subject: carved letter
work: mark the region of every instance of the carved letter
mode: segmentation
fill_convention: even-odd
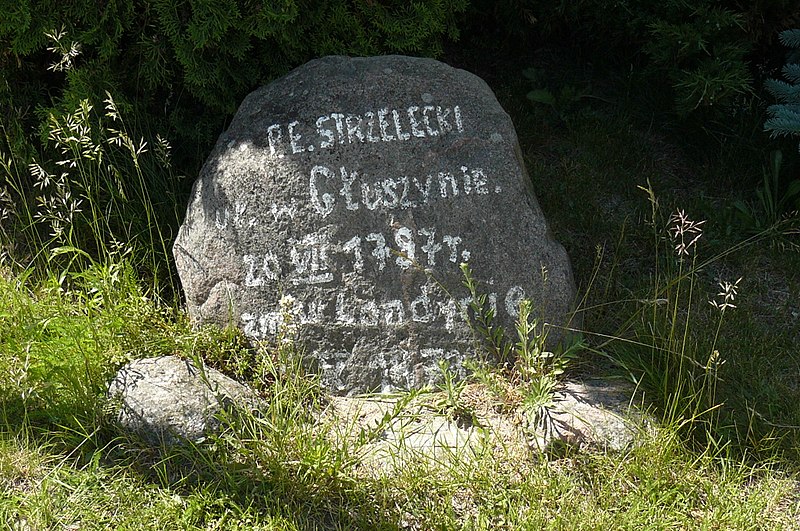
[[[439,124],[440,129],[443,134],[447,132],[452,131],[452,126],[447,120],[448,115],[450,114],[451,110],[448,108],[437,107],[437,120]]]
[[[427,243],[420,248],[427,254],[428,261],[428,265],[432,267],[436,265],[435,257],[437,252],[442,249],[442,245],[435,242],[435,233],[433,228],[426,229],[425,227],[419,230],[419,234],[427,236]]]
[[[413,178],[413,182],[415,186],[422,196],[422,200],[421,202],[423,205],[428,203],[429,196],[432,179],[432,175],[428,175],[425,184],[424,189],[416,177]]]
[[[359,236],[355,236],[343,244],[342,249],[346,252],[352,252],[354,257],[354,270],[358,273],[362,273],[364,269],[364,264],[361,252],[361,239]]]
[[[461,111],[458,105],[454,107],[454,112],[456,123],[457,129],[460,133],[464,131],[461,114]]]
[[[389,249],[387,248],[384,236],[380,233],[371,233],[366,236],[367,241],[375,242],[375,249],[371,252],[372,256],[376,258],[378,262],[378,269],[383,271],[386,261],[389,257]]]
[[[383,201],[383,205],[387,208],[393,209],[397,207],[399,203],[399,199],[397,195],[396,190],[397,183],[392,179],[386,179],[380,183],[383,190],[385,194]]]
[[[256,318],[253,314],[247,313],[243,313],[241,316],[241,320],[244,324],[243,332],[246,336],[257,339],[261,339],[263,337],[259,330],[256,329],[256,325],[257,323]]]
[[[294,135],[294,128],[300,123],[297,121],[292,121],[288,126],[288,128],[290,143],[292,149],[292,153],[295,154],[300,153],[305,151],[305,148],[297,143],[301,138],[300,134]]]
[[[355,319],[352,307],[346,303],[344,293],[340,291],[337,296],[335,321],[346,324],[355,324]]]
[[[389,128],[389,124],[386,120],[386,116],[389,111],[387,107],[378,111],[379,125],[380,126],[381,138],[384,141],[390,141],[395,139],[395,137],[389,134],[387,130]]]
[[[414,115],[415,112],[419,110],[419,107],[415,106],[409,107],[407,112],[409,119],[411,125],[412,133],[415,137],[425,137],[425,132],[419,129],[420,124]]]
[[[249,287],[256,287],[264,285],[269,281],[277,281],[281,271],[279,263],[274,253],[270,251],[265,254],[261,268],[262,276],[257,277],[255,271],[256,267],[257,257],[253,255],[244,255],[243,262],[249,265],[245,280],[245,285]]]
[[[458,314],[456,302],[453,298],[449,298],[444,302],[437,302],[440,312],[444,317],[446,330],[453,331],[455,327],[456,319],[455,319]]]
[[[386,325],[402,325],[404,321],[404,309],[401,300],[392,300],[382,304],[381,307],[384,313],[384,317]]]
[[[441,196],[444,198],[448,197],[447,184],[448,180],[450,183],[453,197],[458,196],[458,189],[456,180],[451,173],[447,172],[439,172],[438,176]]]
[[[434,315],[431,309],[429,294],[429,289],[426,285],[422,287],[422,294],[411,303],[410,308],[413,322],[430,322],[434,319]]]
[[[361,126],[362,120],[361,116],[355,115],[348,115],[346,119],[348,142],[352,144],[354,136],[361,142],[364,142],[364,136],[361,130]]]
[[[488,194],[487,183],[487,178],[485,174],[482,169],[475,169],[471,171],[472,175],[472,178],[475,190],[477,194],[482,195]]]
[[[333,113],[329,116],[334,119],[336,127],[338,134],[338,138],[339,144],[344,144],[345,133],[344,132],[344,122],[343,124],[344,115],[340,113]]]
[[[401,127],[400,118],[399,114],[397,110],[392,110],[393,119],[394,121],[397,138],[400,140],[407,140],[411,137],[410,133],[403,133]]]
[[[525,293],[523,288],[519,286],[513,286],[508,291],[505,298],[505,304],[506,310],[510,316],[516,318],[519,314],[519,306],[521,302],[525,297]]]
[[[370,210],[375,210],[380,204],[382,202],[381,191],[376,183],[372,185],[362,182],[361,186],[362,192],[362,203]]]
[[[447,244],[451,251],[450,258],[450,262],[457,263],[458,259],[457,246],[461,243],[462,239],[457,236],[445,235],[442,240]]]
[[[401,179],[401,183],[403,184],[403,188],[400,200],[400,205],[403,209],[416,207],[416,203],[407,199],[409,188],[409,180],[407,176],[403,176]]]
[[[279,144],[280,144],[282,136],[280,124],[273,124],[267,128],[268,141],[270,148],[270,152],[271,156],[275,156],[277,152],[280,159],[284,156],[283,153],[278,153]]]
[[[461,166],[461,170],[463,174],[463,181],[464,181],[463,185],[465,193],[468,195],[472,192],[472,184],[470,175],[466,166]]]
[[[373,135],[374,127],[374,120],[375,116],[373,112],[367,111],[364,116],[368,118],[367,129],[367,133],[366,137],[369,142],[377,142],[381,139]]]
[[[289,239],[288,243],[292,246],[290,250],[290,258],[295,269],[294,274],[290,280],[293,284],[320,284],[329,282],[333,280],[333,274],[329,271],[327,254],[330,244],[328,235],[323,233],[314,233],[306,235],[302,240]]]
[[[425,106],[423,109],[423,120],[428,136],[438,136],[439,132],[431,128],[430,123],[430,119],[428,113],[433,111],[436,109],[432,106]]]
[[[353,211],[359,208],[358,202],[353,202],[352,195],[352,184],[358,176],[357,172],[353,172],[348,175],[346,168],[343,165],[340,169],[342,182],[343,184],[340,193],[345,199],[346,203],[345,204],[347,209]]]
[[[360,308],[361,312],[360,324],[368,326],[377,326],[379,321],[380,315],[376,302],[373,300],[364,301],[364,305]]]

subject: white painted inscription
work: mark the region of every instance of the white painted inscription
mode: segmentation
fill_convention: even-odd
[[[212,214],[215,227],[222,232],[249,236],[241,240],[251,242],[253,228],[291,225],[299,215],[311,215],[330,224],[308,234],[294,234],[266,250],[242,250],[240,285],[251,290],[270,290],[292,301],[291,316],[295,325],[398,329],[409,325],[434,327],[457,335],[471,299],[451,296],[429,278],[403,287],[402,294],[377,296],[363,280],[380,274],[401,275],[414,269],[458,271],[458,264],[470,260],[469,238],[432,225],[395,222],[395,212],[457,207],[459,201],[483,201],[504,191],[497,180],[480,167],[461,165],[425,169],[422,174],[402,175],[363,170],[356,159],[322,158],[317,154],[344,146],[433,141],[465,132],[465,119],[460,105],[438,105],[432,94],[422,93],[420,104],[398,107],[382,106],[356,113],[329,112],[309,121],[294,120],[270,125],[264,133],[268,158],[302,161],[305,153],[316,152],[312,162],[301,168],[308,184],[287,198],[269,198],[269,203],[253,208],[256,199],[235,199]],[[410,352],[401,348],[389,353],[378,352],[368,362],[367,372],[380,375],[383,390],[432,384],[440,375],[436,362],[445,359],[455,371],[463,374],[462,351],[423,343]],[[286,325],[286,308],[252,308],[238,315],[245,334],[256,339],[273,338]],[[334,389],[343,390],[352,352],[316,352],[322,364],[324,383]],[[490,307],[515,318],[526,291],[517,285],[493,288],[487,297]],[[385,224],[360,233],[336,232],[337,221],[357,214],[388,214]]]
[[[435,285],[429,282],[420,286],[415,295],[406,302],[400,299],[378,300],[374,298],[360,296],[340,290],[332,300],[310,299],[303,301],[299,298],[291,297],[296,301],[293,316],[300,325],[322,325],[326,323],[364,327],[398,327],[408,323],[440,324],[449,332],[455,330],[456,324],[472,300],[469,296],[457,301],[437,290]],[[243,312],[240,317],[246,333],[250,336],[259,339],[275,337],[284,319],[279,310],[261,313]],[[513,286],[504,293],[491,292],[487,297],[491,309],[496,311],[499,297],[502,301],[507,312],[513,317],[518,316],[518,305],[525,292],[520,286]]]
[[[330,243],[328,235],[324,233],[313,233],[305,236],[301,239],[290,238],[286,241],[290,246],[290,258],[293,269],[293,273],[289,279],[292,284],[324,284],[333,280],[333,273],[329,270],[328,257]]]
[[[432,173],[423,178],[403,176],[372,181],[358,171],[341,166],[336,170],[324,165],[314,165],[309,172],[308,196],[304,198],[292,198],[288,204],[273,202],[269,208],[270,219],[261,219],[247,215],[248,207],[245,202],[235,201],[232,209],[227,206],[214,212],[214,222],[217,230],[240,229],[281,221],[290,222],[295,219],[301,201],[308,200],[314,212],[324,219],[338,208],[353,212],[363,208],[369,211],[381,210],[412,209],[433,206],[438,201],[473,195],[479,196],[502,192],[502,187],[491,182],[483,169],[461,166],[459,171]]]
[[[460,172],[442,172],[432,173],[423,178],[404,176],[373,180],[346,166],[340,166],[337,171],[322,165],[314,165],[310,172],[308,189],[310,202],[316,212],[324,218],[333,212],[339,205],[350,211],[356,211],[362,208],[372,211],[379,209],[393,210],[425,207],[443,199],[454,199],[460,196],[479,195],[486,195],[490,193],[489,179],[483,169],[461,166]],[[490,188],[496,194],[502,193],[502,189],[498,184]]]
[[[351,273],[363,274],[367,268],[383,272],[392,254],[396,255],[393,263],[401,270],[407,270],[412,267],[433,267],[440,263],[450,262],[456,264],[469,258],[470,252],[462,246],[462,237],[446,234],[439,236],[433,228],[421,228],[415,231],[408,227],[402,226],[396,228],[390,238],[394,243],[391,247],[383,233],[370,233],[363,237],[356,235],[344,241],[332,243],[327,233],[321,232],[306,235],[302,238],[289,238],[285,241],[289,249],[288,257],[281,261],[272,250],[262,255],[245,254],[242,258],[245,274],[244,284],[248,287],[264,286],[271,282],[277,286],[285,272],[289,282],[295,285],[326,284],[338,280],[331,265],[332,259],[342,257],[340,271],[341,276]]]
[[[264,258],[248,254],[243,257],[244,264],[248,267],[245,280],[245,286],[250,287],[258,287],[264,285],[270,281],[274,282],[278,280],[281,274],[280,265],[275,255],[271,251],[266,253],[263,257]]]
[[[420,139],[436,137],[447,134],[464,132],[464,122],[460,106],[444,107],[437,105],[411,106],[400,109],[391,109],[386,107],[357,114],[334,112],[317,117],[311,125],[293,121],[287,124],[273,124],[268,127],[266,133],[270,156],[279,158],[317,150],[327,150],[339,145],[385,142],[404,142],[415,138]]]
[[[368,367],[363,369],[367,372],[381,374],[381,383],[377,390],[383,393],[389,393],[399,388],[421,387],[434,385],[441,378],[438,361],[446,361],[450,370],[463,379],[466,375],[466,371],[461,362],[464,358],[464,354],[458,350],[450,348],[424,347],[414,351],[409,351],[399,347],[393,351],[378,353],[368,361]],[[346,351],[328,351],[321,353],[322,365],[322,382],[327,388],[342,392],[348,390],[345,381],[345,374],[349,367],[353,366],[351,353]]]

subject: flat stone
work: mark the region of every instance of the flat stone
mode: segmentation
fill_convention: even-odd
[[[140,436],[152,444],[173,444],[183,441],[199,442],[219,427],[218,414],[234,405],[249,407],[255,403],[255,394],[247,387],[209,367],[200,370],[190,361],[173,356],[135,360],[122,367],[109,385],[109,397],[120,400],[118,420],[121,427]]]
[[[423,387],[440,376],[438,362],[445,359],[456,374],[464,376],[463,362],[476,352],[476,338],[462,317],[469,300],[459,265],[467,262],[501,325],[512,328],[521,298],[531,298],[542,322],[551,323],[550,344],[562,337],[559,326],[567,325],[575,293],[569,260],[562,246],[554,241],[536,200],[521,155],[514,126],[485,82],[472,74],[429,59],[389,56],[366,58],[327,57],[310,62],[247,96],[206,162],[197,181],[173,250],[190,314],[196,323],[238,324],[253,340],[270,339],[294,331],[310,366],[321,373],[324,386],[336,395]]]
[[[553,403],[547,410],[548,423],[536,422],[525,410],[520,395],[518,404],[502,402],[490,389],[481,384],[467,384],[455,399],[460,411],[454,411],[445,400],[445,393],[423,393],[416,397],[398,396],[333,397],[321,418],[336,445],[349,444],[366,474],[391,475],[404,468],[424,461],[435,466],[466,465],[472,460],[491,453],[500,461],[523,463],[546,453],[558,455],[566,448],[582,452],[623,451],[633,446],[654,425],[654,421],[634,403],[634,387],[619,382],[594,379],[583,382],[564,382],[553,396]]]
[[[558,443],[581,449],[596,449],[616,451],[623,451],[633,445],[638,434],[652,424],[652,420],[634,403],[635,390],[628,384],[597,379],[580,382],[565,382],[555,394],[554,402],[543,422],[528,423],[525,427],[534,446],[542,450],[553,449]]]
[[[392,475],[410,464],[425,461],[431,464],[443,465],[459,462],[466,463],[494,441],[484,428],[459,421],[432,408],[426,395],[407,403],[402,398],[374,396],[362,397],[332,397],[328,409],[323,415],[323,425],[330,427],[330,435],[336,445],[348,444],[353,450],[363,471],[372,475]]]

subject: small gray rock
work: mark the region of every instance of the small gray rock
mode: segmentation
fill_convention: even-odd
[[[557,442],[581,449],[591,448],[605,450],[620,451],[629,447],[635,442],[637,433],[648,424],[650,419],[633,405],[634,389],[629,385],[597,379],[582,382],[565,382],[555,394],[555,406],[549,409],[545,417],[540,417],[535,425],[528,425],[527,430],[535,446],[542,450],[554,447]]]
[[[155,444],[163,443],[168,445],[183,441],[199,442],[219,427],[217,414],[235,404],[245,407],[252,407],[256,399],[252,390],[211,368],[205,367],[200,371],[191,361],[172,356],[134,360],[121,368],[109,386],[109,398],[121,401],[118,417],[119,424],[127,430],[136,433],[149,442]]]
[[[497,308],[497,323],[512,327],[522,297],[533,299],[542,321],[556,325],[547,337],[554,343],[562,336],[559,326],[567,324],[575,293],[570,263],[563,247],[554,240],[534,195],[513,124],[486,83],[474,75],[433,60],[399,56],[363,58],[327,57],[311,61],[245,98],[227,131],[221,135],[195,184],[185,219],[173,248],[189,312],[196,323],[238,324],[251,339],[272,339],[290,315],[309,363],[322,373],[322,383],[336,395],[422,387],[439,378],[438,362],[445,359],[455,373],[464,375],[463,361],[475,353],[475,336],[461,317],[469,301],[458,264],[468,262],[490,306]]]

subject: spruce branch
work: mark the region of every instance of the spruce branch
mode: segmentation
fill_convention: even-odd
[[[791,48],[800,48],[800,29],[791,29],[780,32],[779,37],[780,42],[785,46]]]

